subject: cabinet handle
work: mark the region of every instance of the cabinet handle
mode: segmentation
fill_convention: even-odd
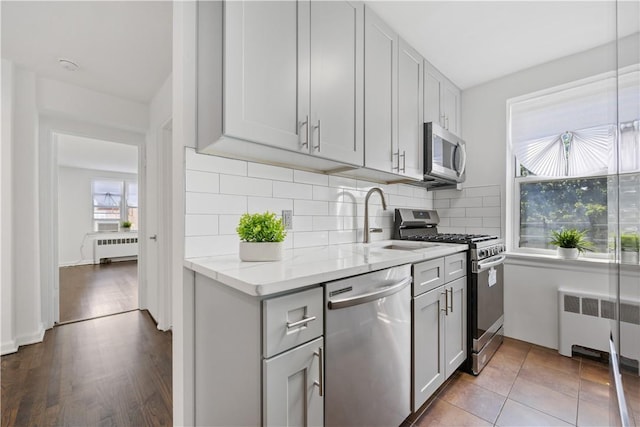
[[[440,117],[440,125],[443,127],[445,127],[445,121],[446,117],[445,114],[441,114]]]
[[[287,329],[290,329],[295,328],[299,326],[305,325],[310,322],[314,320],[316,320],[316,316],[306,317],[306,316],[301,319],[301,320],[294,322],[287,322]]]
[[[398,151],[393,153],[392,154],[392,164],[393,162],[393,158],[397,156],[397,168],[396,166],[392,166],[392,170],[398,170],[396,171],[400,172],[400,152],[398,148]]]
[[[445,121],[446,125],[445,127],[448,131],[449,127],[449,117],[447,116],[445,116]]]
[[[406,152],[407,151],[403,150],[403,154],[398,157],[402,157],[402,164],[403,162],[402,171],[404,174],[406,171]]]
[[[318,356],[319,360],[319,379],[318,381],[314,381],[314,385],[319,387],[319,396],[322,397],[324,392],[323,379],[323,348],[319,346],[318,352],[314,352],[314,356]]]
[[[450,290],[451,296],[450,301],[450,305],[449,312],[452,313],[453,313],[453,300],[454,302],[453,293],[453,287],[451,287]]]
[[[319,152],[320,151],[321,137],[321,123],[319,119],[318,120],[317,125],[314,126],[314,129],[317,129],[317,145],[314,145],[314,149],[318,151]]]
[[[300,143],[302,147],[304,147],[308,148],[309,144],[309,119],[307,114],[305,121],[303,122],[299,122],[299,134],[302,135],[302,127],[305,126],[306,132],[306,137],[305,141],[301,141]]]
[[[440,293],[445,295],[445,308],[443,309],[441,309],[441,311],[445,311],[445,315],[448,315],[449,311],[448,312],[449,307],[448,292],[448,291],[445,287],[445,292],[442,292]]]

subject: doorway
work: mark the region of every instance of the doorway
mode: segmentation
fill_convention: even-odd
[[[138,309],[139,305],[138,266],[138,231],[140,225],[138,211],[138,150],[138,146],[64,134],[54,134],[57,143],[58,211],[59,324],[105,316]]]

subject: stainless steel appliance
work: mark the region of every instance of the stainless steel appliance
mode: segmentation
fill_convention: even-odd
[[[410,363],[411,333],[411,265],[404,265],[325,284],[326,305],[325,310],[325,364],[325,425],[338,427],[357,426],[398,426],[410,415],[411,367]]]
[[[465,142],[460,138],[447,130],[432,122],[424,123],[424,184],[434,186],[449,185],[464,182],[466,176],[465,172],[467,155],[466,156]]]
[[[488,362],[503,340],[504,306],[504,254],[505,248],[503,240],[495,236],[479,234],[460,234],[438,233],[437,228],[439,217],[435,210],[404,209],[395,209],[394,235],[396,239],[418,241],[467,244],[469,248],[468,254],[467,291],[468,352],[466,364],[466,371],[477,375]]]

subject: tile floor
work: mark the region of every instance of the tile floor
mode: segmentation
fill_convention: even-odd
[[[479,376],[475,377],[459,371],[438,391],[422,415],[413,423],[413,427],[442,426],[609,426],[609,373],[607,365],[578,357],[570,358],[560,355],[558,351],[507,338],[503,344]],[[640,380],[638,376],[625,375],[624,380],[631,408],[635,413],[636,420],[640,422]]]

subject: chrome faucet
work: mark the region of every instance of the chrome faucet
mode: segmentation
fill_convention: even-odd
[[[368,202],[370,197],[372,193],[377,192],[380,194],[382,202],[383,209],[385,210],[387,209],[386,202],[383,192],[380,188],[376,187],[372,187],[367,193],[365,198],[364,223],[364,234],[363,243],[369,243],[369,236],[370,232],[375,233],[383,232],[381,228],[369,228]]]

